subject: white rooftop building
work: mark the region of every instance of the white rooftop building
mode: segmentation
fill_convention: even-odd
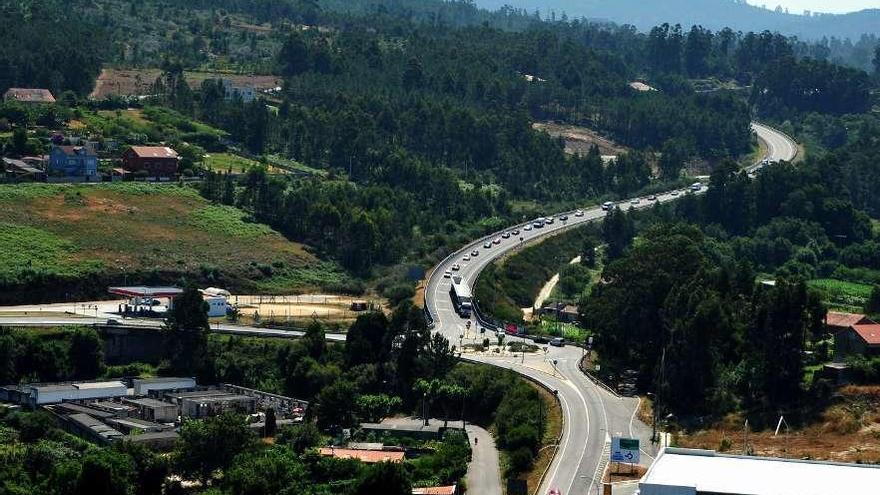
[[[640,495],[839,495],[877,493],[880,488],[880,466],[756,457],[722,454],[711,451],[671,448],[665,448],[639,483]]]

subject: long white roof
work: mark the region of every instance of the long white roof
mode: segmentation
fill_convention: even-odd
[[[690,487],[699,493],[707,493],[745,495],[818,495],[875,493],[880,487],[880,466],[754,457],[721,454],[710,451],[666,448],[640,482],[641,495],[675,493],[689,493],[683,490],[667,491],[661,487]]]

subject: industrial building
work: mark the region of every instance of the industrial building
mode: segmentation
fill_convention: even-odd
[[[126,396],[128,390],[125,384],[120,381],[106,381],[102,382],[83,382],[64,384],[36,384],[21,387],[26,399],[26,405],[33,407],[67,401],[109,398]]]
[[[639,495],[817,495],[873,493],[880,485],[880,466],[731,455],[702,450],[665,448],[639,483]]]
[[[157,391],[180,390],[193,389],[197,386],[194,378],[170,377],[161,377],[159,378],[135,379],[131,382],[134,390],[134,395],[139,396],[149,396],[151,391]]]
[[[122,439],[125,435],[121,432],[115,429],[103,422],[87,414],[81,413],[66,416],[67,423],[74,432],[97,443],[104,444],[108,444],[114,441]]]
[[[151,398],[138,398],[136,399],[123,399],[122,402],[135,408],[137,416],[146,420],[162,423],[177,422],[179,414],[178,406],[172,403],[166,402]]]
[[[195,396],[182,399],[180,403],[180,413],[182,417],[195,418],[195,419],[209,417],[219,415],[225,412],[230,411],[246,414],[252,414],[256,412],[256,399],[253,397],[225,393],[220,395]]]

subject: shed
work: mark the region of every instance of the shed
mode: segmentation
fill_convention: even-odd
[[[849,356],[860,356],[871,357],[880,356],[880,324],[873,323],[852,325],[845,330],[836,332],[834,336],[834,360],[837,362],[844,362]]]

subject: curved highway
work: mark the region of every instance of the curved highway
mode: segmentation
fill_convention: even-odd
[[[546,354],[506,357],[471,355],[469,359],[511,369],[559,392],[564,419],[563,433],[556,455],[538,492],[542,495],[555,488],[563,494],[590,493],[597,488],[605,464],[611,436],[628,436],[642,439],[642,464],[650,464],[657,452],[650,444],[650,428],[637,419],[638,399],[618,397],[588,379],[577,367],[584,351],[575,347],[549,347]],[[451,280],[443,275],[455,265],[461,267],[453,274],[472,288],[483,269],[498,258],[515,250],[530,242],[560,231],[603,219],[607,212],[597,206],[579,213],[567,212],[568,220],[563,223],[557,214],[554,224],[527,230],[525,224],[510,227],[509,231],[520,230],[520,234],[504,239],[499,232],[475,241],[449,256],[434,269],[426,287],[426,308],[433,320],[434,331],[441,333],[453,343],[474,343],[491,334],[480,335],[475,325],[468,331],[465,320],[455,312],[449,295]],[[769,162],[794,160],[799,148],[791,138],[765,125],[753,122],[752,129],[768,149],[767,156],[747,170],[752,174]],[[618,203],[623,210],[650,208],[655,202],[666,203],[674,200],[690,191],[678,190],[657,195],[656,201],[645,198],[636,198]],[[500,480],[497,486],[482,486],[476,493],[491,495],[501,495]],[[483,243],[501,240],[486,249]],[[478,256],[469,256],[477,250]]]

